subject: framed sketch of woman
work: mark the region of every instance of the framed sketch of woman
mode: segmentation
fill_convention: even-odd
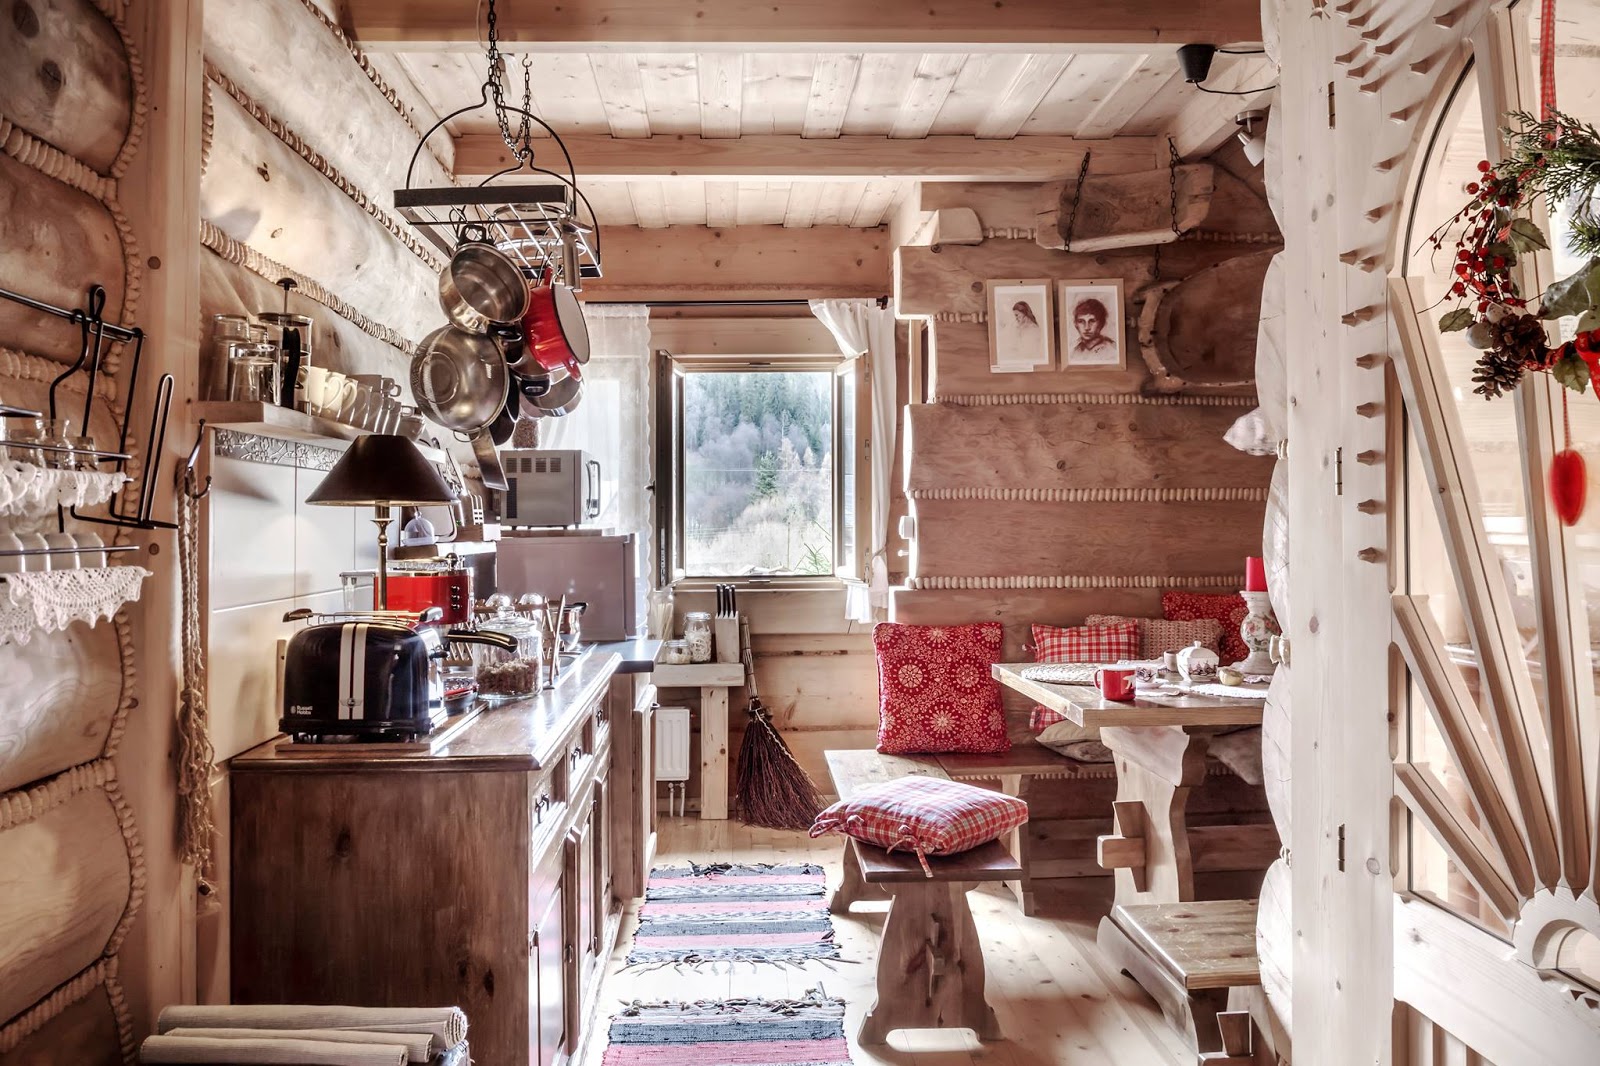
[[[990,280],[986,282],[991,364],[991,371],[998,373],[1053,369],[1055,336],[1050,283],[1048,279],[1033,280]]]
[[[1063,369],[1083,368],[1126,369],[1123,285],[1120,279],[1059,282],[1059,304],[1061,316],[1060,346]]]

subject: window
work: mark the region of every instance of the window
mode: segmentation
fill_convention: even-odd
[[[857,376],[855,365],[774,360],[770,365],[724,365],[670,364],[675,396],[670,451],[676,454],[673,476],[670,570],[680,577],[824,578],[854,572],[857,481],[855,475]]]

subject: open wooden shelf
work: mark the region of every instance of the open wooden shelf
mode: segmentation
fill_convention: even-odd
[[[745,683],[743,663],[711,663],[680,665],[657,663],[653,671],[653,681],[659,687],[738,687]]]
[[[203,401],[193,405],[194,415],[213,427],[342,450],[350,441],[367,434],[366,430],[340,422],[310,415],[300,411],[262,402],[232,401]],[[442,462],[445,458],[442,450],[418,444],[419,451],[431,462]]]

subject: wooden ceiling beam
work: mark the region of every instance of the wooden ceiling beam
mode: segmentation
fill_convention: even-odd
[[[1247,110],[1265,108],[1271,103],[1277,80],[1277,67],[1264,57],[1252,57],[1233,63],[1225,70],[1220,71],[1205,83],[1211,94],[1196,89],[1163,134],[1162,141],[1169,135],[1181,159],[1188,161],[1202,159],[1212,154],[1237,132],[1236,115]],[[1225,92],[1246,95],[1221,95]]]
[[[513,51],[521,41],[542,51],[841,51],[934,50],[1047,52],[1126,49],[1146,51],[1153,45],[1176,47],[1186,43],[1237,44],[1261,39],[1259,0],[1008,0],[1004,3],[928,3],[924,0],[809,0],[787,3],[740,0],[571,0],[562,4],[504,3],[496,13],[501,41]],[[343,29],[366,50],[478,50],[477,0],[341,0]]]
[[[600,235],[604,278],[586,281],[581,296],[584,301],[733,300],[798,300],[814,298],[876,297],[890,292],[892,266],[886,229],[827,226],[804,228],[765,225],[732,227],[678,226],[650,229],[631,226],[602,226]]]
[[[589,134],[563,137],[581,183],[586,179],[635,180],[670,178],[776,180],[911,179],[937,181],[1043,181],[1075,174],[1085,150],[1092,150],[1092,166],[1097,173],[1118,173],[1148,170],[1157,164],[1157,140],[1149,137],[1118,137],[1088,142],[1062,136],[1035,136],[996,140],[953,135],[908,139],[867,136],[816,138],[770,135],[717,138],[672,135],[620,138]],[[455,170],[459,176],[485,176],[509,166],[509,153],[497,133],[467,133],[455,139]],[[541,158],[535,145],[537,163],[557,172],[565,169],[553,147]]]

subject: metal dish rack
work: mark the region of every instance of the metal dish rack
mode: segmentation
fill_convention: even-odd
[[[133,345],[122,394],[130,398],[120,418],[113,415],[118,426],[117,450],[72,449],[31,441],[26,445],[31,450],[92,456],[97,465],[112,464],[115,472],[124,473],[132,456],[127,447],[133,410],[132,399],[137,393],[145,335],[141,328],[123,326],[105,321],[106,290],[96,283],[88,289],[85,307],[68,309],[1,287],[0,298],[78,326],[82,338],[78,355],[50,384],[48,392],[48,418],[58,418],[58,388],[79,371],[87,374],[86,393],[80,420],[86,435],[96,406],[96,386],[108,340]],[[173,374],[165,373],[159,378],[147,437],[148,455],[140,483],[137,505],[128,505],[121,490],[110,497],[104,514],[82,514],[77,507],[57,508],[57,528],[64,533],[67,514],[81,522],[144,530],[177,528],[175,523],[153,519],[155,475],[164,449],[174,386]],[[65,554],[79,549],[55,548],[0,551],[4,557]],[[43,418],[43,413],[5,405],[0,407],[0,418]],[[138,545],[104,545],[82,550],[90,552],[118,553],[137,550]]]

